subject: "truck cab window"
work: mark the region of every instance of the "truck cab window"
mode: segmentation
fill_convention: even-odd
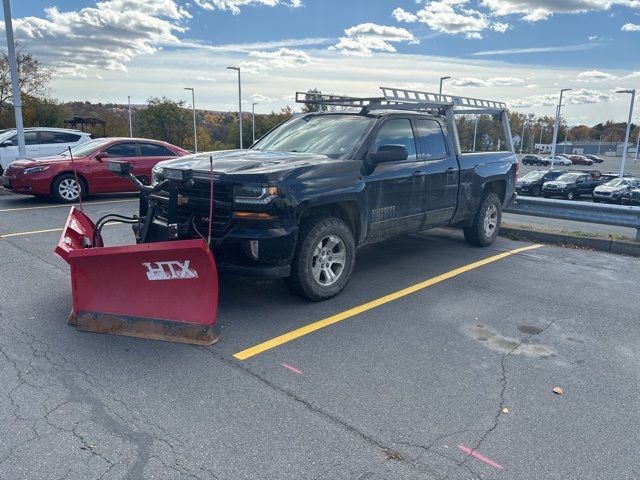
[[[384,123],[377,135],[371,151],[376,152],[381,145],[403,145],[407,147],[408,155],[408,159],[417,159],[415,139],[411,123],[409,119],[393,119]]]
[[[418,119],[417,121],[419,140],[421,148],[421,153],[428,159],[442,158],[447,156],[447,150],[444,135],[440,125],[436,120]]]

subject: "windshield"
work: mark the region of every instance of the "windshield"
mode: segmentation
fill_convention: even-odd
[[[98,149],[111,141],[111,139],[106,139],[97,139],[82,143],[71,148],[71,151],[74,157],[78,157],[87,155]],[[69,154],[68,148],[58,154],[64,156],[68,156]]]
[[[545,173],[545,171],[531,171],[522,177],[523,180],[534,181],[539,179],[543,177]]]
[[[581,175],[579,174],[574,174],[568,173],[570,174],[564,174],[557,178],[557,181],[564,182],[573,182]]]
[[[623,185],[627,185],[627,182],[624,180],[617,178],[615,179],[613,179],[605,183],[604,185],[610,187],[615,187]]]
[[[327,115],[319,116],[307,115],[295,118],[277,128],[258,142],[253,148],[257,150],[267,150],[289,152],[300,152],[320,154],[336,158],[346,156],[354,151],[363,135],[367,132],[375,120],[371,118],[355,115]]]
[[[12,136],[16,134],[16,130],[14,128],[13,130],[9,130],[0,134],[0,143],[5,140],[9,139]]]

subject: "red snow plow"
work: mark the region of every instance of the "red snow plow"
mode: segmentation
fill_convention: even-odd
[[[80,330],[210,346],[219,339],[219,330],[216,325],[218,294],[218,278],[215,261],[208,245],[203,239],[183,240],[105,247],[100,233],[103,225],[114,220],[126,223],[141,223],[140,218],[108,215],[94,222],[80,210],[72,206],[55,252],[70,264],[73,308],[68,322]],[[139,184],[144,190],[149,194],[153,188]]]

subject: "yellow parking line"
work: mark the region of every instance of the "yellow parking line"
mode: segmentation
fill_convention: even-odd
[[[80,205],[76,203],[74,204],[70,204],[48,205],[44,206],[24,207],[12,208],[4,209],[0,209],[0,213],[7,212],[21,211],[30,210],[40,209],[55,208],[60,208]],[[139,201],[136,197],[135,199],[112,200],[108,201],[84,202],[83,205],[87,206],[90,205],[94,205],[115,203],[134,202]]]
[[[369,302],[299,328],[234,354],[234,358],[242,361],[321,329],[362,313],[429,287],[466,272],[522,252],[538,248],[544,245],[535,244],[519,248],[486,258],[458,268],[403,289],[378,298]]]
[[[38,230],[23,232],[19,232],[0,235],[0,240],[3,239],[14,237],[31,235],[38,234],[55,232],[59,232],[64,229],[60,227],[56,228]],[[104,225],[115,225],[120,224],[123,222],[115,221],[110,221]]]

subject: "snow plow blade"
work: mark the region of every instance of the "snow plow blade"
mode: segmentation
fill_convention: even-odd
[[[73,306],[69,322],[79,330],[202,345],[214,344],[220,338],[216,322],[218,296],[218,278],[214,259],[206,243],[199,239],[107,247],[92,247],[95,224],[78,209],[72,208],[56,250],[57,254],[67,261],[71,268],[71,275]],[[103,241],[98,237],[95,243],[100,246]]]

